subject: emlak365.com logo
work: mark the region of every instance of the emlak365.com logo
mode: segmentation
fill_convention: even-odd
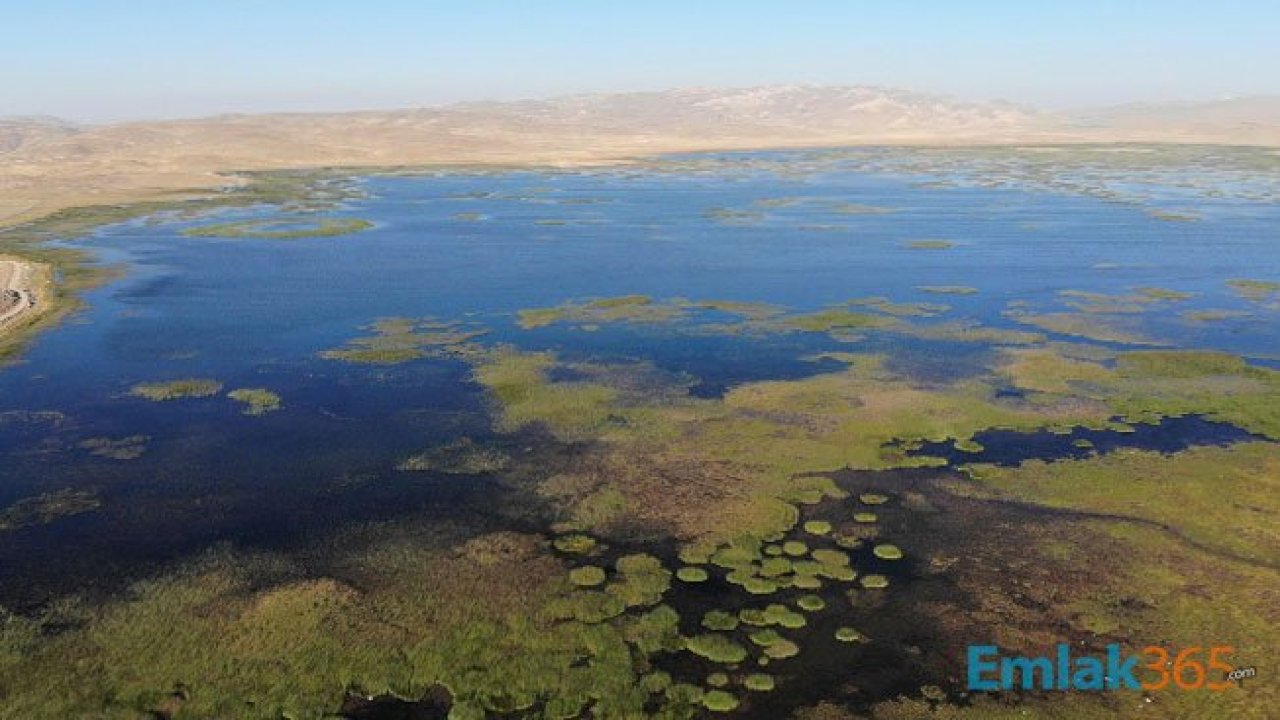
[[[1242,685],[1245,679],[1257,677],[1253,667],[1235,667],[1228,659],[1235,649],[1231,646],[1189,647],[1175,651],[1158,646],[1147,646],[1137,653],[1125,653],[1119,644],[1109,644],[1102,655],[1074,655],[1067,644],[1058,644],[1052,656],[1004,656],[995,645],[970,645],[967,649],[967,689],[972,692],[1025,690],[1052,691],[1164,690],[1169,689],[1222,691]]]

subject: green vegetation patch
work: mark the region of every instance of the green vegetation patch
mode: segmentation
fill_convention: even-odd
[[[141,383],[132,387],[130,391],[131,395],[153,401],[159,402],[190,398],[202,398],[217,395],[223,388],[222,383],[212,379],[197,379],[193,378],[159,382]]]
[[[11,531],[33,526],[48,524],[59,519],[93,511],[100,507],[101,502],[93,492],[68,488],[32,497],[21,499],[0,511],[0,531]]]
[[[396,466],[398,470],[406,472],[435,472],[451,475],[474,475],[495,473],[506,469],[510,463],[510,457],[498,449],[480,444],[468,437],[464,437],[407,458]]]
[[[776,685],[774,677],[772,675],[761,673],[749,673],[743,680],[743,687],[750,691],[759,692],[768,692],[774,690]]]
[[[367,220],[355,218],[324,218],[318,219],[299,217],[240,221],[201,226],[183,230],[183,235],[197,237],[278,239],[283,240],[316,237],[326,237],[352,234],[372,228],[374,224]]]
[[[873,554],[878,558],[885,560],[898,560],[904,557],[902,550],[895,545],[889,544],[878,544],[873,549]]]
[[[572,533],[558,536],[553,541],[553,547],[562,552],[569,554],[589,554],[597,548],[598,544],[597,540],[591,536],[579,533]]]
[[[1227,281],[1227,285],[1240,297],[1253,302],[1262,302],[1270,300],[1275,296],[1280,295],[1280,282],[1249,279],[1233,279]]]
[[[706,582],[709,578],[709,573],[703,568],[691,566],[680,567],[676,572],[676,577],[683,582],[692,583],[697,583]]]
[[[116,460],[131,460],[139,458],[145,453],[150,437],[146,435],[135,435],[117,439],[104,437],[90,438],[80,442],[79,447],[86,450],[92,455]]]
[[[932,294],[949,295],[971,295],[979,293],[979,289],[971,286],[957,285],[925,285],[915,288],[921,291]]]
[[[686,639],[686,649],[691,652],[713,662],[729,664],[739,663],[746,659],[747,655],[746,649],[727,635],[720,633],[705,633]]]
[[[373,331],[370,335],[349,340],[343,347],[320,352],[322,358],[361,364],[392,365],[428,357],[465,357],[479,351],[473,341],[488,331],[455,323],[441,322],[430,318],[422,319],[392,317],[378,320],[365,329]]]
[[[707,692],[702,699],[703,705],[709,710],[713,712],[730,712],[736,709],[739,705],[739,700],[732,694],[723,690],[715,689]]]
[[[927,239],[925,240],[917,240],[908,242],[906,246],[910,249],[931,250],[940,250],[953,248],[956,244],[952,241],[937,239]]]
[[[259,416],[282,409],[282,400],[279,395],[265,388],[240,388],[228,392],[227,396],[231,399],[244,404],[243,414],[253,416]]]
[[[579,587],[593,587],[598,586],[604,583],[606,579],[606,574],[603,568],[588,565],[571,569],[569,572],[569,578],[570,582]]]

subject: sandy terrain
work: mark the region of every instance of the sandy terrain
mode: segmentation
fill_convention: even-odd
[[[462,104],[429,109],[331,114],[279,114],[117,124],[82,128],[51,119],[27,118],[0,122],[0,227],[38,218],[61,208],[165,198],[187,191],[203,192],[235,182],[234,171],[337,166],[416,166],[469,164],[562,165],[608,163],[664,152],[775,147],[869,144],[991,144],[1057,142],[1148,141],[1280,145],[1280,101],[1267,98],[1200,105],[1129,106],[1070,117],[999,103],[967,103],[885,88],[782,86],[725,90],[699,89],[662,92],[575,96],[543,101]]]
[[[0,331],[18,322],[26,313],[35,311],[37,306],[32,282],[36,269],[29,263],[11,259],[0,259]]]

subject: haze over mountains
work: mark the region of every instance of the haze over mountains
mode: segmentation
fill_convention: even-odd
[[[370,166],[481,163],[595,163],[654,153],[692,150],[852,144],[974,144],[1118,141],[1219,143],[1280,146],[1280,98],[1265,97],[1192,104],[1134,105],[1071,114],[1045,112],[1001,102],[966,102],[895,89],[868,87],[771,86],[735,89],[687,89],[656,92],[580,95],[544,100],[466,103],[433,108],[325,114],[228,115],[209,118],[78,126],[51,118],[0,119],[0,223],[7,224],[70,205],[127,201],[178,189],[226,185],[228,171],[326,166]]]

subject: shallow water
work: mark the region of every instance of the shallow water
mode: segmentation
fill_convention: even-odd
[[[221,540],[250,545],[285,543],[315,528],[481,499],[490,489],[483,483],[406,482],[393,466],[406,456],[457,436],[490,437],[489,407],[462,362],[426,359],[392,367],[350,365],[317,357],[320,351],[342,345],[380,316],[433,317],[479,323],[491,331],[484,341],[558,351],[569,358],[646,360],[664,372],[690,376],[694,395],[715,396],[744,381],[802,377],[840,366],[806,359],[819,351],[892,351],[896,365],[924,381],[981,371],[982,345],[878,335],[852,346],[819,334],[707,335],[667,326],[607,325],[590,333],[560,325],[525,331],[514,324],[516,310],[621,294],[765,302],[804,312],[868,295],[951,306],[938,320],[974,320],[993,327],[1025,329],[1003,315],[1010,300],[1060,312],[1064,289],[1127,296],[1137,287],[1157,286],[1196,294],[1186,301],[1153,304],[1133,319],[1151,336],[1172,345],[1274,356],[1279,315],[1232,293],[1226,279],[1280,277],[1275,241],[1280,207],[1261,200],[1177,197],[1203,217],[1199,222],[1172,222],[1151,217],[1143,206],[1079,194],[1028,189],[921,186],[922,176],[827,163],[805,174],[777,174],[769,166],[819,157],[793,153],[719,156],[710,169],[673,166],[609,171],[454,174],[367,178],[360,182],[368,196],[320,216],[368,218],[376,227],[356,234],[285,241],[183,236],[182,230],[210,223],[277,216],[272,208],[225,212],[200,220],[126,223],[74,241],[130,268],[125,278],[87,294],[87,309],[37,341],[20,364],[0,370],[0,505],[65,488],[92,489],[103,501],[100,510],[6,533],[0,548],[0,604],[25,607],[70,590],[112,586],[159,564]],[[126,394],[134,383],[186,377],[212,377],[231,387],[266,387],[283,396],[284,410],[254,418],[223,397],[153,404]],[[130,461],[94,456],[78,445],[87,439],[146,436],[144,455]],[[1187,323],[1180,313],[1204,308],[1248,313],[1218,322]],[[979,289],[970,295],[933,295],[918,287],[960,285]],[[945,239],[955,245],[941,251],[908,247],[921,239]],[[845,203],[885,208],[885,214],[850,214],[839,209]]]

